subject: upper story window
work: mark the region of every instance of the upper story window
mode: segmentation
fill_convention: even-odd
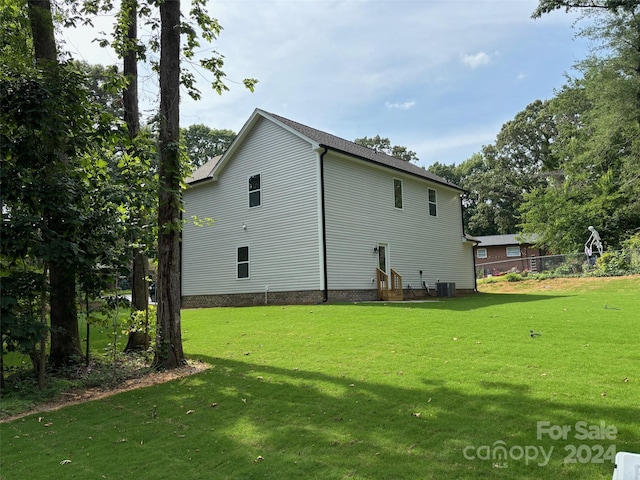
[[[506,247],[506,253],[507,257],[520,257],[521,255],[520,247],[518,246],[510,246]]]
[[[437,193],[435,189],[428,188],[428,199],[429,215],[432,216],[437,216]]]
[[[255,207],[261,205],[261,174],[257,174],[249,177],[248,183],[249,187],[249,207]]]
[[[488,258],[487,257],[487,249],[485,248],[477,248],[476,253],[476,257],[482,259]]]
[[[398,209],[403,209],[403,197],[402,184],[402,180],[393,178],[394,192],[394,207]]]

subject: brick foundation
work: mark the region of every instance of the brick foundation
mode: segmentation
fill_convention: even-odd
[[[287,305],[318,304],[323,302],[323,291],[289,291],[287,292],[268,292],[265,304],[265,293],[224,294],[214,295],[195,295],[182,297],[182,308],[186,309],[193,308],[228,307],[267,305]],[[328,303],[336,303],[369,302],[377,301],[377,292],[374,288],[367,290],[329,290],[328,295]],[[423,289],[411,291],[405,288],[404,293],[404,301],[427,299],[435,297],[435,291],[431,292],[433,296],[429,297]],[[472,292],[464,290],[457,290],[458,295]]]

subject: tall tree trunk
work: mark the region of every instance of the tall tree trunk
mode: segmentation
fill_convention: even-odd
[[[135,47],[137,43],[137,0],[123,0],[121,7],[128,18],[127,44],[129,48],[123,56],[123,72],[128,81],[127,85],[123,92],[124,119],[128,129],[129,138],[133,140],[137,137],[140,131],[138,96],[137,52]],[[149,295],[147,282],[148,264],[146,253],[142,250],[135,248],[133,254],[132,289],[132,304],[134,309],[144,311],[148,308],[148,299]]]
[[[57,50],[55,41],[50,0],[28,0],[28,12],[31,28],[36,61],[42,63],[47,61],[52,62],[57,62]]]
[[[180,307],[180,273],[181,195],[180,191],[181,175],[179,140],[180,39],[180,0],[162,2],[160,6],[161,24],[160,90],[159,175],[158,240],[158,277],[157,281],[158,303],[157,339],[155,361],[159,368],[174,368],[183,364],[184,358],[181,334]]]
[[[47,281],[49,269],[47,262],[44,262],[43,271],[43,275],[40,304],[40,320],[43,326],[47,327],[47,294],[48,286]],[[44,389],[46,380],[46,336],[41,340],[40,345],[38,367],[38,387],[41,391]]]
[[[123,58],[123,72],[128,81],[127,87],[123,90],[124,118],[128,128],[129,138],[134,139],[139,134],[140,128],[138,101],[138,91],[137,52],[136,48],[137,42],[137,0],[123,0],[121,7],[128,15],[128,21],[127,44],[129,47]]]
[[[76,278],[74,266],[57,259],[49,264],[50,278],[51,340],[50,361],[55,368],[60,366],[78,361],[81,355],[75,295]],[[55,40],[50,0],[28,0],[28,11],[32,32],[36,62],[46,68],[57,68],[57,51]],[[64,219],[58,217],[60,213],[55,213],[50,220],[50,227],[64,236],[65,224]],[[53,155],[61,152],[46,152]]]
[[[49,361],[52,366],[57,367],[80,362],[82,356],[76,306],[76,284],[75,269],[72,265],[56,262],[51,262],[49,267],[50,287],[51,344]]]
[[[121,6],[123,13],[128,19],[127,37],[126,41],[127,49],[123,56],[123,72],[128,81],[127,85],[123,92],[124,120],[127,125],[129,138],[133,141],[138,135],[140,130],[138,99],[137,46],[137,0],[123,0]],[[148,258],[145,251],[139,248],[134,248],[133,253],[132,284],[132,305],[135,311],[148,311],[149,298],[148,277]],[[134,331],[129,333],[128,341],[124,352],[145,350],[149,347],[150,341],[147,328],[143,331]]]

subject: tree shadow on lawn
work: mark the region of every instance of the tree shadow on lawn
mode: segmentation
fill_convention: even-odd
[[[400,308],[417,308],[462,311],[468,311],[481,308],[511,304],[527,303],[571,297],[574,295],[550,295],[528,294],[502,293],[487,293],[479,292],[456,297],[431,297],[423,299],[413,299],[409,297],[402,302],[384,301],[356,303],[355,306],[380,306]]]
[[[409,376],[365,380],[357,378],[235,360],[197,356],[212,366],[207,371],[193,376],[46,414],[52,425],[42,437],[40,449],[47,455],[28,463],[33,478],[69,478],[71,471],[88,475],[103,474],[110,478],[211,478],[431,479],[538,478],[610,479],[613,463],[564,463],[567,445],[589,445],[580,458],[595,457],[590,445],[617,446],[618,450],[640,451],[639,431],[635,423],[637,408],[608,406],[606,399],[564,400],[559,397],[536,395],[535,385],[477,381],[471,377],[465,385],[427,376],[417,382]],[[40,420],[34,416],[4,425],[3,454],[3,478],[12,479],[12,466],[23,463],[21,442],[36,443],[35,435],[20,430]],[[616,439],[583,440],[575,439],[577,421],[597,426],[602,421],[617,427]],[[537,423],[547,421],[549,426],[570,426],[566,439],[551,439],[547,433],[538,438]],[[123,449],[128,449],[126,461],[114,461]],[[66,457],[74,462],[62,468],[58,462]],[[151,465],[161,469],[162,476],[152,473]],[[547,464],[540,448],[548,454],[553,449]],[[98,439],[107,437],[107,446]]]
[[[187,474],[186,478],[311,478],[334,479],[346,478],[443,479],[513,478],[530,479],[568,477],[578,479],[611,478],[614,463],[564,463],[567,445],[589,445],[582,455],[596,456],[590,445],[601,444],[605,449],[617,443],[618,450],[639,451],[638,429],[630,428],[637,413],[634,408],[608,406],[605,401],[563,401],[536,394],[532,385],[470,380],[463,386],[443,380],[424,379],[416,384],[408,378],[375,381],[234,360],[198,356],[213,367],[203,373],[158,387],[139,396],[136,416],[157,406],[157,418],[139,425],[139,421],[130,426],[145,429],[135,435],[165,435],[172,430],[176,447],[158,452],[145,460],[165,462],[166,473]],[[616,439],[576,440],[575,425],[579,420],[595,426],[603,421],[618,428]],[[547,433],[537,438],[537,422],[546,422],[550,425],[571,426],[566,439],[551,439]],[[119,415],[118,406],[127,403],[117,396],[105,401]],[[185,455],[197,461],[198,468],[191,471],[184,461]],[[549,455],[550,460],[545,461],[541,448]],[[120,421],[127,422],[126,414]]]

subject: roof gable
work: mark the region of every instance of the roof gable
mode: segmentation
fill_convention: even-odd
[[[245,124],[232,144],[222,157],[215,162],[211,161],[199,168],[186,180],[187,185],[209,180],[216,180],[218,172],[222,169],[233,153],[244,140],[260,117],[276,123],[309,143],[312,148],[325,148],[401,172],[453,188],[462,192],[464,189],[422,168],[410,163],[371,149],[328,133],[307,126],[278,115],[270,113],[257,108]]]

